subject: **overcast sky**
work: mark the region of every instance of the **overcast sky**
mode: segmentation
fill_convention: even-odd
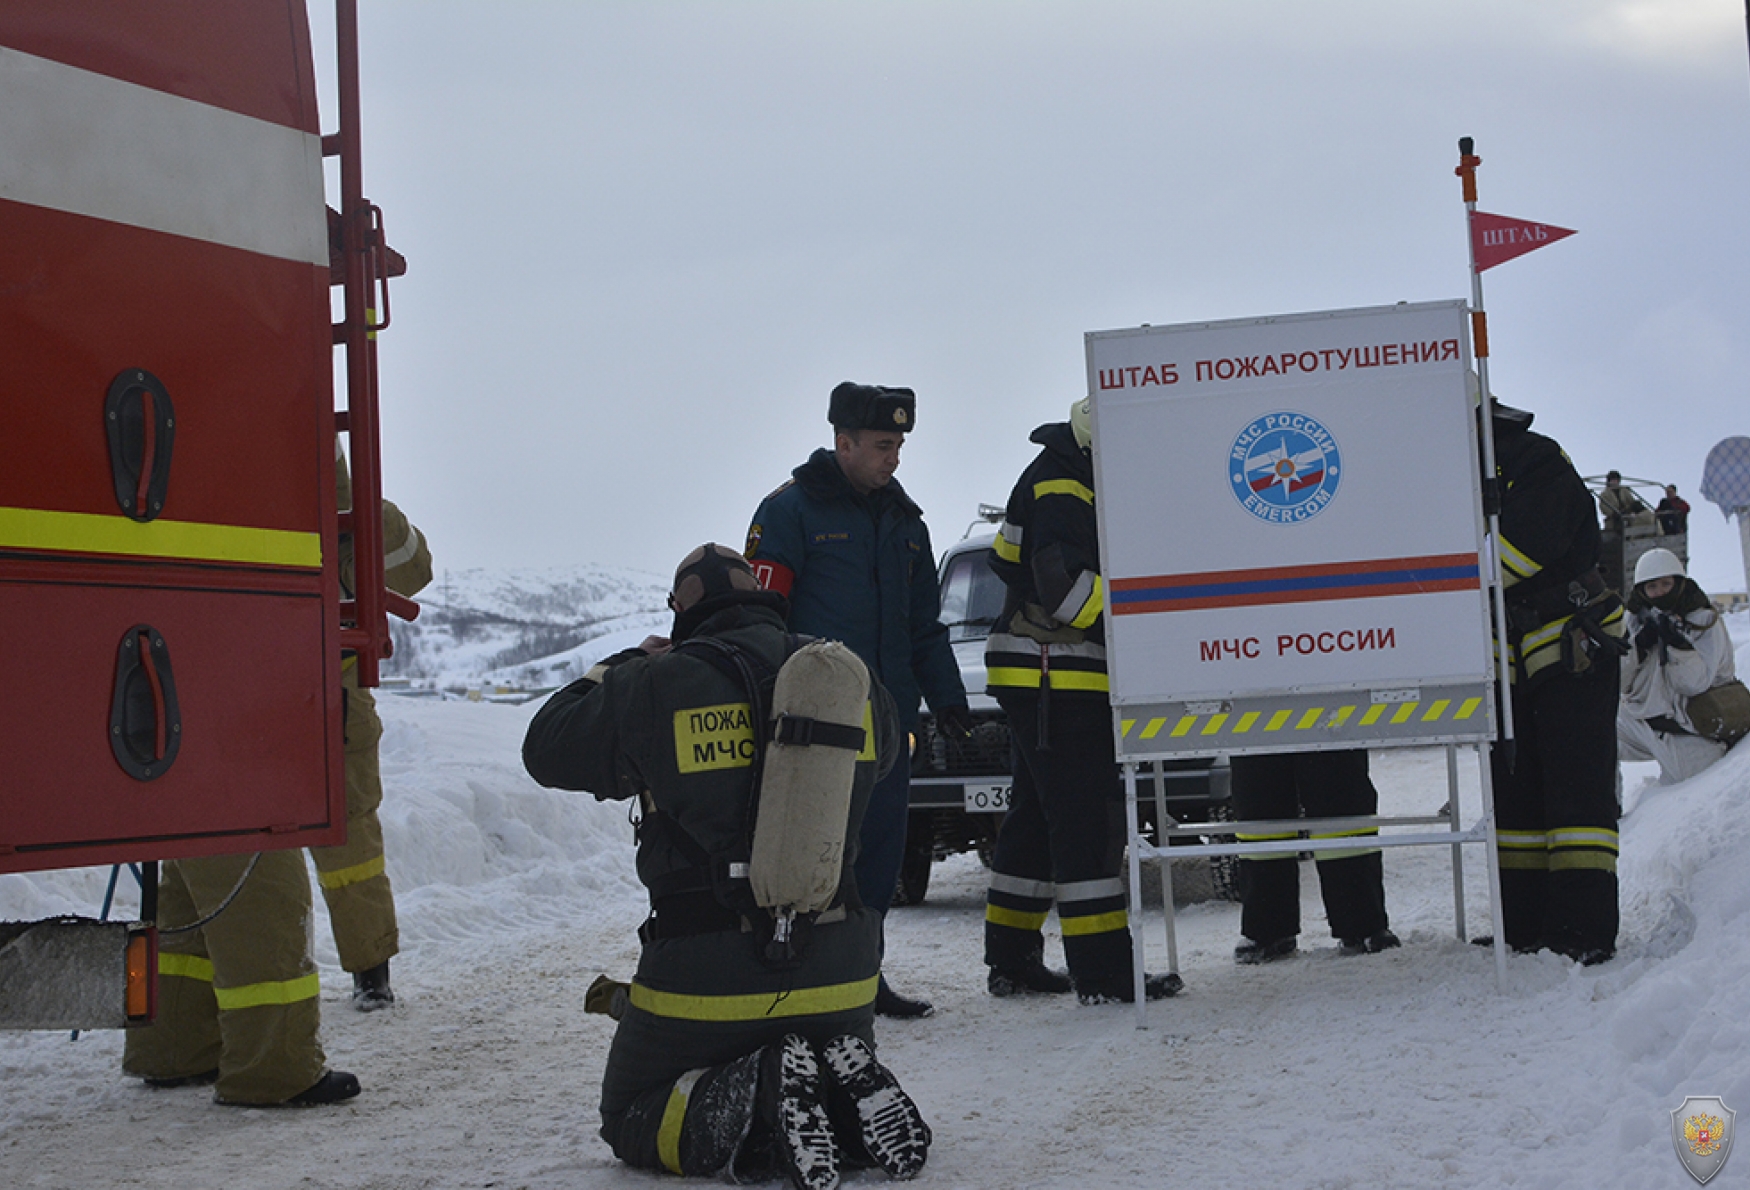
[[[366,185],[410,271],[393,288],[393,326],[381,337],[385,489],[428,532],[440,569],[610,563],[664,573],[701,539],[740,545],[754,506],[817,446],[827,445],[826,395],[842,379],[915,388],[919,420],[897,477],[924,508],[938,547],[959,537],[981,501],[1000,503],[1034,450],[1026,435],[1085,391],[1084,332],[1470,296],[1456,140],[1475,137],[1481,209],[1574,228],[1580,234],[1484,274],[1494,392],[1533,411],[1580,468],[1674,482],[1693,503],[1692,572],[1709,590],[1744,589],[1736,528],[1697,495],[1706,451],[1723,436],[1749,434],[1745,200],[1750,180],[1750,54],[1740,0],[1101,0],[880,3],[360,0]],[[329,4],[313,0],[326,129],[334,129]]]

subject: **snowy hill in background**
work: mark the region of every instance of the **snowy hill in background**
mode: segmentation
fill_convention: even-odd
[[[410,686],[452,690],[498,685],[542,690],[577,678],[605,651],[592,644],[610,635],[630,635],[632,644],[650,633],[666,634],[672,618],[665,605],[669,578],[616,567],[582,564],[565,568],[495,571],[477,569],[445,571],[418,597],[422,613],[411,623],[390,619],[395,653],[383,666],[384,678],[406,680]]]

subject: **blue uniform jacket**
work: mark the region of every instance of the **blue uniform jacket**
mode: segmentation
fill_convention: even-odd
[[[821,448],[793,472],[793,479],[766,497],[755,513],[745,553],[763,584],[789,596],[791,631],[843,642],[861,657],[893,696],[904,730],[917,724],[921,696],[934,711],[968,702],[942,622],[936,563],[921,512],[895,480],[863,497],[850,486],[831,451]]]

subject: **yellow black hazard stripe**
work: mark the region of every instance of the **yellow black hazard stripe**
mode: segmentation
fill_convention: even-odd
[[[1151,740],[1164,733],[1168,738],[1261,735],[1285,731],[1292,732],[1357,727],[1448,724],[1470,720],[1482,708],[1483,698],[1475,696],[1456,701],[1445,698],[1364,704],[1356,703],[1271,710],[1254,710],[1237,713],[1218,711],[1212,713],[1120,720],[1120,733],[1124,739]],[[1059,684],[1054,660],[1053,685]]]

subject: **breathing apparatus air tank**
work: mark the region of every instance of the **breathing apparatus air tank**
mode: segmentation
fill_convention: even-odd
[[[754,902],[772,912],[776,925],[773,942],[786,946],[794,916],[818,913],[831,905],[840,886],[849,813],[858,757],[872,751],[867,724],[870,682],[866,666],[847,646],[833,641],[814,641],[795,651],[778,671],[772,694],[773,733],[765,754],[749,873]]]

